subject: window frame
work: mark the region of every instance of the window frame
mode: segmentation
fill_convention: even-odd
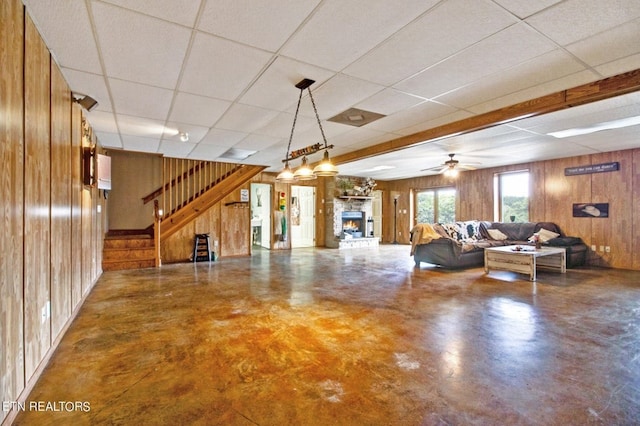
[[[531,171],[528,169],[522,169],[518,170],[494,173],[494,183],[493,181],[494,189],[494,221],[501,222],[507,222],[507,218],[503,216],[503,191],[502,183],[504,177],[522,174],[528,174],[527,197],[527,221],[529,221],[531,210],[530,212],[531,204]]]
[[[458,190],[457,190],[456,186],[441,186],[443,187],[425,188],[416,189],[413,191],[413,195],[415,210],[413,220],[414,218],[414,225],[418,223],[425,223],[423,222],[418,222],[418,216],[419,202],[418,198],[421,193],[433,192],[434,202],[433,222],[426,222],[429,223],[438,223],[436,219],[439,219],[439,193],[442,191],[454,191],[454,221],[457,212],[455,208],[457,203]]]

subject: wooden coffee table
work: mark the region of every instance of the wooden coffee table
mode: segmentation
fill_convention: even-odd
[[[533,246],[524,246],[509,246],[485,248],[484,253],[484,265],[485,273],[489,273],[490,270],[505,270],[520,273],[529,274],[531,281],[536,281],[536,268],[552,270],[561,273],[566,273],[566,252],[564,248],[552,247],[544,247],[536,250]],[[515,248],[520,247],[521,251]]]

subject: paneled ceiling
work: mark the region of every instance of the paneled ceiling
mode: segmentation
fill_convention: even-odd
[[[334,157],[552,93],[640,68],[640,1],[632,0],[316,0],[23,0],[73,91],[94,97],[100,105],[87,115],[103,147],[160,154],[172,157],[264,165],[275,172],[282,168],[299,93],[294,84],[306,77],[317,81],[311,88]],[[422,142],[413,147],[339,165],[341,174],[393,179],[437,173],[425,170],[439,165],[455,152],[457,159],[480,168],[640,147],[640,125],[563,139],[547,135],[551,132],[640,115],[640,94],[633,94],[520,121],[461,136]],[[322,141],[308,96],[304,96],[291,148],[296,149]],[[327,121],[348,108],[357,108],[386,116],[360,127]],[[229,149],[249,156],[242,161],[229,157]],[[187,142],[179,141],[181,131],[190,134]]]

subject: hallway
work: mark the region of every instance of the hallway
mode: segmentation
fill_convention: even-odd
[[[30,396],[14,424],[277,425],[361,425],[506,424],[515,425],[584,424],[634,424],[640,420],[640,272],[586,268],[568,270],[566,275],[540,271],[536,285],[511,272],[493,272],[487,277],[481,268],[453,272],[425,266],[415,268],[407,245],[384,245],[365,250],[301,249],[286,252],[259,250],[250,258],[226,258],[210,263],[164,265],[159,269],[104,272]],[[29,403],[58,403],[56,411],[37,411]]]

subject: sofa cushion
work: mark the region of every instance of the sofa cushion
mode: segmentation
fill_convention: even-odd
[[[551,246],[566,247],[580,244],[584,244],[581,238],[577,237],[557,237],[547,241],[547,245]]]
[[[560,236],[560,234],[546,229],[542,228],[538,231],[538,235],[541,242],[546,242],[552,239],[556,238]]]
[[[507,235],[506,235],[499,230],[497,229],[487,229],[487,232],[490,238],[494,240],[505,240],[507,239]]]

